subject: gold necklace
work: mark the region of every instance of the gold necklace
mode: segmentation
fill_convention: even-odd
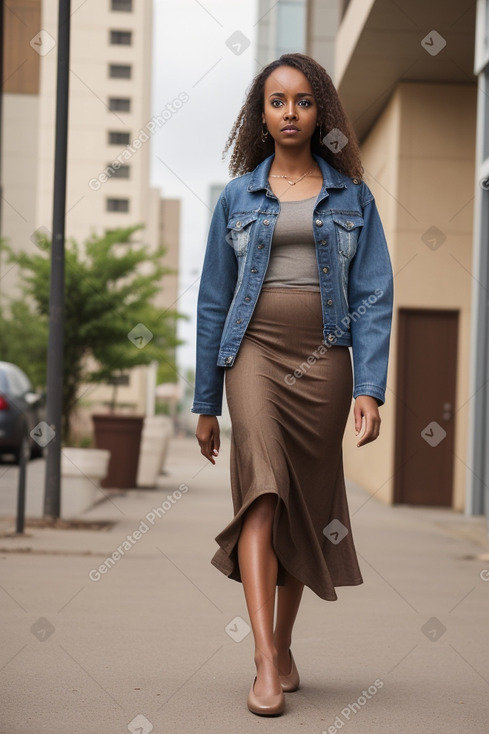
[[[289,180],[289,176],[280,174],[270,174],[270,178],[271,177],[283,178],[286,179],[287,183],[292,186],[295,185],[308,175],[314,170],[314,166],[302,175],[295,181]]]

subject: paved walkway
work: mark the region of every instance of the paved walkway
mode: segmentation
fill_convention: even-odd
[[[85,513],[84,520],[114,522],[107,530],[28,528],[25,537],[0,537],[1,603],[4,619],[0,657],[1,731],[11,734],[86,734],[207,732],[215,734],[266,732],[321,734],[411,734],[415,732],[487,734],[489,717],[489,547],[481,518],[466,518],[448,511],[384,506],[354,485],[348,489],[354,534],[365,583],[359,587],[338,589],[338,602],[324,602],[306,589],[292,648],[303,680],[300,691],[287,695],[287,714],[275,719],[258,718],[247,711],[246,698],[253,676],[252,649],[241,585],[225,578],[208,563],[216,547],[213,538],[232,517],[225,442],[216,468],[204,462],[191,439],[172,442],[168,469],[156,491],[132,491],[115,495]]]

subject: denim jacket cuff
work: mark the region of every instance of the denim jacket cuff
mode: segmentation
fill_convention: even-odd
[[[191,411],[193,413],[205,415],[222,416],[222,405],[206,403],[202,402],[194,402],[192,406]]]
[[[353,393],[353,397],[356,398],[361,395],[365,395],[370,396],[375,398],[379,401],[379,405],[384,404],[385,400],[385,390],[379,386],[372,384],[368,383],[364,383],[356,386]]]

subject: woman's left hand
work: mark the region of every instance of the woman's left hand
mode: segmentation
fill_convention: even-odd
[[[377,439],[379,435],[381,420],[376,399],[372,396],[360,395],[355,400],[354,411],[355,433],[358,437],[363,425],[364,430],[357,444],[358,448]]]

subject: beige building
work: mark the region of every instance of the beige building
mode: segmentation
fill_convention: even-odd
[[[151,109],[152,3],[129,0],[88,0],[72,10],[71,25],[66,237],[82,241],[91,234],[139,223],[145,227],[133,237],[134,242],[145,242],[155,247],[162,242],[167,248],[166,266],[178,269],[179,201],[160,199],[160,191],[149,186],[149,166],[151,138],[184,102],[175,99],[153,115]],[[6,33],[3,110],[2,173],[4,204],[1,233],[15,250],[34,250],[34,232],[39,228],[51,230],[53,185],[56,72],[57,0],[12,0],[5,9]],[[131,410],[144,411],[147,403],[147,368],[139,368],[128,374],[128,385],[119,388],[119,399]],[[177,275],[166,277],[156,305],[169,309],[177,300]],[[7,271],[2,263],[0,287],[3,296],[15,295],[18,280],[15,268]],[[83,392],[91,410],[108,400],[112,389],[100,386]]]
[[[384,502],[450,506],[458,510],[467,509],[470,417],[471,406],[478,398],[471,385],[471,296],[476,273],[472,266],[477,88],[474,72],[475,6],[470,0],[415,2],[403,7],[388,0],[353,0],[341,3],[340,22],[336,39],[335,82],[361,144],[366,181],[374,193],[387,236],[395,277],[395,304],[386,403],[382,410],[382,435],[378,441],[359,450],[355,445],[351,416],[344,443],[346,474]],[[309,0],[309,13],[319,13],[324,2]],[[317,39],[311,37],[309,47],[317,49]]]

